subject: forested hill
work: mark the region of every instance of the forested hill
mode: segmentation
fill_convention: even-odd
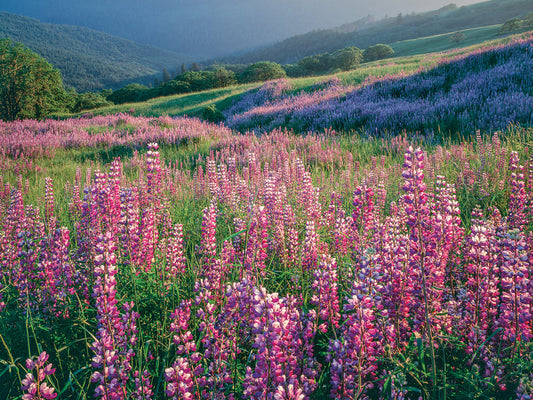
[[[154,80],[154,74],[161,74],[162,69],[176,70],[183,62],[188,61],[188,57],[147,45],[143,45],[118,37],[86,28],[68,25],[60,25],[43,23],[35,19],[5,12],[0,12],[0,38],[8,38],[15,42],[19,42],[25,45],[46,59],[61,72],[66,87],[72,87],[79,91],[96,90],[107,88],[119,88],[132,81],[144,83]]]
[[[385,43],[389,44],[399,41],[441,34],[476,27],[501,24],[509,19],[527,14],[533,11],[533,0],[492,0],[467,6],[459,7],[451,4],[438,10],[423,13],[406,15],[401,14],[369,24],[347,24],[338,28],[314,31],[304,34],[291,37],[276,44],[241,54],[230,56],[217,60],[222,63],[245,64],[265,60],[281,63],[291,63],[308,56],[327,52],[331,53],[343,47],[354,46],[364,49],[378,43]]]

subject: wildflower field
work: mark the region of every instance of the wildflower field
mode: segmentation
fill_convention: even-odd
[[[0,255],[1,259],[0,392],[6,398],[43,399],[62,398],[153,399],[248,398],[252,399],[361,398],[512,398],[527,399],[532,393],[533,282],[531,275],[533,164],[530,155],[531,130],[517,127],[475,140],[438,144],[416,137],[368,138],[331,132],[301,136],[277,129],[264,135],[242,134],[192,119],[146,118],[121,115],[61,121],[27,121],[1,124]]]
[[[485,98],[496,96],[502,107],[487,108],[481,99],[488,87],[471,84],[473,114],[424,110],[457,117],[457,128],[464,138],[444,139],[430,124],[401,133],[401,107],[387,117],[367,118],[369,126],[347,120],[338,131],[321,124],[303,135],[282,128],[303,119],[307,105],[268,117],[268,109],[298,104],[286,81],[272,82],[246,95],[227,112],[228,126],[245,129],[264,126],[263,133],[243,132],[189,118],[143,117],[126,113],[61,120],[0,122],[0,399],[264,399],[287,400],[322,399],[532,399],[533,387],[533,138],[530,82],[523,75],[530,67],[532,43],[524,39],[505,48],[488,49],[494,57],[481,52],[422,75],[380,79],[336,97],[339,84],[335,79],[317,86],[307,99],[310,108],[337,102],[368,107],[351,97],[371,98],[371,91],[405,93],[400,87],[425,76],[428,94],[438,92],[439,69],[473,70],[474,59],[506,66],[488,73],[502,84]],[[511,75],[509,62],[519,53],[525,56]],[[465,93],[452,83],[440,94]]]
[[[290,92],[290,82],[267,83],[257,91],[252,91],[242,97],[239,103],[226,110],[227,122],[230,127],[241,130],[251,129],[267,131],[277,127],[290,127],[301,131],[331,128],[340,130],[361,129],[373,133],[410,131],[429,132],[461,132],[478,129],[486,131],[505,128],[511,122],[529,124],[533,123],[533,40],[533,35],[528,33],[514,37],[510,42],[497,42],[473,48],[466,52],[462,49],[442,54],[431,54],[420,60],[418,68],[390,74],[378,74],[383,68],[376,68],[377,75],[370,74],[359,85],[344,85],[339,78],[330,79],[312,90],[299,93]]]

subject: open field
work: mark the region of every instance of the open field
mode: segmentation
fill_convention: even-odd
[[[0,122],[0,399],[212,399],[295,400],[318,399],[532,399],[533,393],[533,90],[533,38],[530,33],[446,53],[383,60],[334,76],[271,81],[100,109],[76,118]],[[213,124],[193,118],[213,103],[224,116],[224,123]]]
[[[450,40],[450,37],[454,32],[409,40],[401,41],[391,44],[391,47],[394,49],[395,57],[403,57],[430,53],[447,51],[455,49],[478,45],[484,42],[496,40],[502,40],[499,31],[502,25],[493,25],[477,28],[466,29],[459,31],[465,35],[465,39],[456,43]]]
[[[415,399],[514,398],[532,392],[533,282],[530,278],[532,244],[533,197],[530,155],[533,131],[517,127],[472,141],[445,143],[419,137],[372,138],[331,133],[300,136],[277,130],[260,136],[237,134],[226,128],[190,119],[154,118],[119,115],[57,121],[3,123],[0,127],[2,186],[0,191],[1,257],[0,393],[12,400],[39,387],[42,398],[88,398],[92,397],[158,399],[212,398],[289,399],[358,398]]]

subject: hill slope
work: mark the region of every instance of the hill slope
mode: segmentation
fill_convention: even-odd
[[[429,69],[421,64],[416,73],[407,74],[403,71],[395,75],[381,77],[371,76],[362,84],[355,86],[345,86],[338,80],[333,80],[312,92],[290,93],[285,94],[279,90],[271,90],[282,95],[258,96],[257,92],[250,92],[227,112],[227,124],[232,128],[243,130],[268,131],[278,127],[291,128],[301,132],[322,130],[330,128],[343,131],[354,129],[374,133],[412,131],[427,133],[441,132],[452,133],[471,133],[478,129],[486,131],[505,129],[508,125],[517,123],[528,125],[533,124],[533,85],[530,78],[533,74],[533,60],[531,53],[533,42],[533,33],[529,32],[507,44],[503,43],[483,46],[468,52],[458,50],[442,55],[434,55],[434,67]],[[261,101],[253,101],[256,97]]]
[[[458,7],[450,5],[435,11],[386,19],[370,24],[353,24],[352,30],[341,27],[333,29],[319,30],[292,37],[270,46],[242,54],[225,57],[219,61],[229,63],[250,63],[265,60],[281,63],[292,63],[306,56],[334,51],[347,46],[356,46],[363,49],[378,43],[385,43],[390,44],[395,42],[451,32],[466,29],[503,23],[508,19],[526,14],[533,11],[533,2],[529,0],[492,0],[468,6]]]
[[[15,42],[22,43],[43,57],[60,70],[66,87],[72,87],[79,91],[96,90],[104,88],[117,88],[133,81],[146,82],[153,79],[153,74],[159,74],[165,68],[174,70],[183,62],[189,59],[185,56],[150,46],[140,44],[101,32],[81,27],[43,23],[35,19],[5,12],[0,12],[0,38],[8,38]]]

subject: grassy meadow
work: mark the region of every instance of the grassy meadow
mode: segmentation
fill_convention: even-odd
[[[530,399],[533,395],[533,124],[510,122],[519,106],[531,113],[525,63],[510,66],[505,60],[531,52],[531,38],[525,35],[504,46],[500,42],[442,54],[412,56],[381,61],[332,77],[318,77],[240,86],[94,110],[91,115],[0,123],[0,399],[264,399],[287,400],[324,399]],[[489,110],[498,128],[480,131],[470,122],[447,135],[437,131],[379,131],[351,129],[289,130],[284,124],[260,131],[230,129],[225,123],[214,124],[197,119],[210,104],[232,116],[255,114],[254,124],[280,102],[294,113],[325,99],[349,103],[348,85],[354,94],[373,90],[407,104],[399,95],[412,79],[427,89],[420,98],[446,83],[432,68],[461,68],[464,64],[477,72],[493,68],[506,80],[494,81],[495,93],[511,87],[514,104]],[[473,88],[478,80],[465,72],[458,82]],[[327,117],[338,119],[339,105]]]

